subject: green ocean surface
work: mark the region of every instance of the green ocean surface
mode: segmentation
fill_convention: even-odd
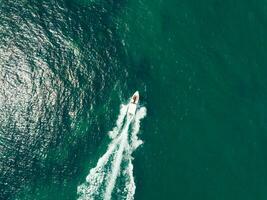
[[[77,187],[85,181],[86,176],[106,150],[110,140],[106,134],[115,126],[121,103],[127,103],[128,99],[137,89],[140,93],[140,104],[147,108],[147,116],[142,120],[139,136],[144,143],[133,153],[133,171],[136,188],[134,199],[139,200],[253,200],[267,200],[267,55],[267,1],[207,0],[202,1],[184,0],[151,1],[145,0],[52,0],[48,1],[28,0],[1,0],[0,5],[0,200],[73,200],[78,198]],[[116,185],[115,190],[124,190]],[[111,199],[122,199],[114,195]]]

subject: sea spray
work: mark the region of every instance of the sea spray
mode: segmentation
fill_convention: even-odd
[[[99,199],[110,200],[114,191],[117,193],[121,192],[120,199],[133,200],[136,188],[134,180],[133,172],[132,153],[142,142],[138,137],[138,133],[140,128],[140,120],[145,117],[146,113],[146,108],[142,107],[138,109],[135,116],[131,119],[127,117],[127,109],[128,105],[121,105],[120,113],[116,122],[116,126],[109,133],[109,137],[112,139],[104,155],[99,159],[95,168],[91,169],[87,177],[86,178],[86,182],[77,187],[78,193],[78,200],[90,200]],[[124,188],[118,188],[118,190],[113,190],[116,186],[116,182],[118,177],[122,178],[124,185],[121,186]],[[122,163],[126,163],[123,166]]]
[[[116,126],[114,127],[112,131],[109,132],[109,136],[112,140],[113,139],[117,136],[123,125],[123,122],[127,112],[127,105],[122,104],[120,109],[120,113],[116,122]]]
[[[138,135],[140,127],[140,120],[144,118],[146,115],[146,108],[144,107],[142,107],[138,110],[137,110],[134,123],[133,125],[131,137],[131,141],[130,141],[131,143],[130,148],[131,146],[131,151],[133,151],[144,142],[142,140],[138,139]]]
[[[116,182],[116,180],[120,171],[120,169],[122,161],[123,154],[127,140],[127,136],[126,131],[128,130],[129,124],[127,121],[127,125],[125,128],[122,132],[122,137],[121,142],[119,146],[119,149],[116,154],[112,164],[112,168],[106,187],[107,185],[104,197],[105,200],[107,200],[111,199],[111,195]]]

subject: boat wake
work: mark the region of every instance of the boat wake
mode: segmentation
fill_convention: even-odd
[[[132,155],[133,151],[139,147],[143,142],[138,138],[138,134],[140,126],[140,120],[145,117],[146,113],[146,108],[144,107],[138,108],[135,115],[131,118],[127,115],[127,111],[128,105],[121,105],[120,113],[116,122],[116,126],[109,132],[109,136],[111,141],[105,153],[98,161],[96,167],[90,170],[89,174],[86,178],[86,182],[78,186],[77,190],[78,192],[78,200],[90,200],[99,199],[110,200],[113,195],[116,199],[120,199],[133,200],[136,188],[133,175],[133,165],[132,161],[133,159]]]

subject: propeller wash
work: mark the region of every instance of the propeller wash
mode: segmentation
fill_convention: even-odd
[[[140,120],[146,116],[146,108],[144,107],[136,108],[139,100],[139,93],[135,92],[128,105],[121,105],[120,113],[116,122],[116,126],[108,133],[111,140],[105,153],[98,161],[96,166],[91,170],[86,178],[86,182],[78,186],[78,200],[89,200],[100,199],[109,200],[113,197],[112,199],[120,199],[133,200],[136,188],[133,173],[132,153],[142,144],[142,141],[138,139],[138,134],[140,127]]]

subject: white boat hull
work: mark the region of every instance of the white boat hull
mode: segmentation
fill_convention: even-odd
[[[128,109],[127,114],[130,116],[134,116],[136,112],[138,103],[139,101],[139,93],[140,92],[136,91],[131,98],[130,101],[129,106],[128,104]]]
[[[135,104],[130,103],[128,107],[128,114],[133,115],[135,115],[137,107],[137,105]]]

